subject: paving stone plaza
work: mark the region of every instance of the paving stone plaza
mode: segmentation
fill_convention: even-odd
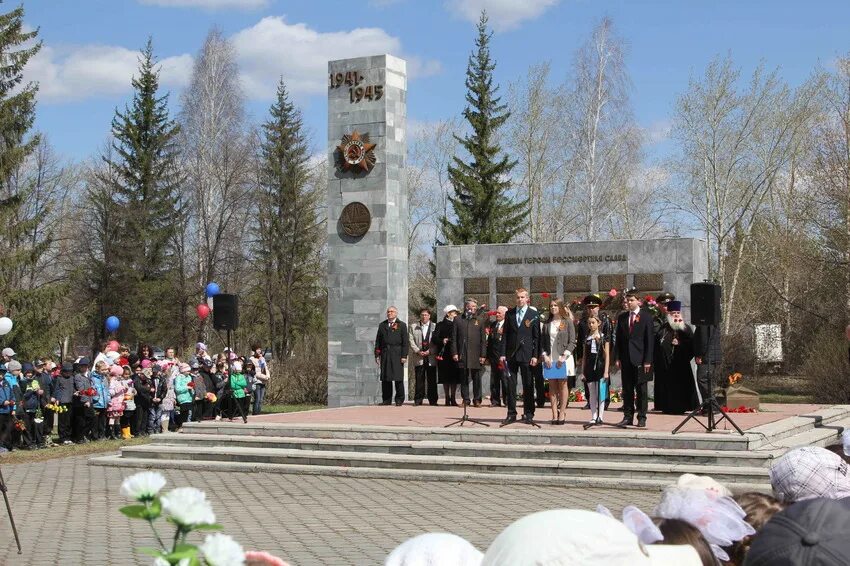
[[[534,501],[537,507],[528,511],[564,506],[592,509],[600,502],[618,513],[626,501],[650,509],[657,501],[659,492],[533,486],[340,478],[319,476],[254,473],[188,471],[164,469],[168,487],[193,486],[206,490],[225,533],[230,534],[247,549],[264,549],[287,560],[294,566],[319,565],[379,565],[393,547],[411,536],[431,531],[452,531],[484,549],[504,527],[525,513],[511,502]],[[5,509],[0,510],[0,549],[4,558],[1,564],[78,566],[84,564],[132,565],[150,563],[148,558],[133,552],[134,547],[155,544],[146,523],[125,518],[117,510],[128,501],[118,493],[122,479],[139,470],[88,465],[86,456],[35,463],[2,466],[25,554],[18,557]],[[231,490],[236,483],[243,487],[237,492]]]

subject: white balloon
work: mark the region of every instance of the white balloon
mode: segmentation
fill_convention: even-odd
[[[212,309],[213,311],[213,297],[208,297],[206,302],[211,311]]]
[[[13,327],[13,321],[7,317],[0,317],[0,335],[4,335],[9,333]]]

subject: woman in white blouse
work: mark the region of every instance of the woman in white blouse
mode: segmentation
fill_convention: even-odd
[[[571,310],[560,300],[553,300],[550,304],[550,316],[543,326],[540,338],[542,358],[545,367],[550,367],[554,364],[559,368],[566,364],[566,378],[549,378],[550,403],[552,410],[552,419],[551,424],[561,425],[565,424],[566,412],[569,400],[569,389],[575,386],[575,363],[573,354],[576,344],[576,333],[574,320]]]

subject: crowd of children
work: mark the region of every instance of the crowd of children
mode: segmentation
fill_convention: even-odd
[[[179,430],[186,421],[247,418],[250,402],[253,396],[253,415],[261,412],[264,392],[270,376],[262,348],[255,346],[249,356],[241,357],[227,350],[213,358],[204,343],[197,343],[194,354],[186,362],[178,359],[173,348],[168,348],[160,359],[147,344],[140,345],[135,354],[115,341],[104,342],[93,362],[87,357],[66,360],[58,364],[47,358],[21,363],[11,348],[3,349],[0,385],[0,453],[18,448],[27,449],[45,448],[56,444],[53,439],[55,425],[59,444],[67,445],[105,439],[129,438]]]

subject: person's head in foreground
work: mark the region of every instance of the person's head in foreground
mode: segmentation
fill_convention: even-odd
[[[769,471],[769,475],[775,496],[781,501],[791,503],[820,497],[839,499],[850,496],[850,466],[838,455],[821,447],[809,446],[794,449],[788,452],[774,462]]]
[[[384,562],[384,566],[480,566],[483,554],[466,540],[456,535],[445,533],[427,533],[412,538],[402,543],[393,550]]]
[[[793,504],[774,516],[763,528],[753,542],[744,563],[745,566],[844,566],[850,563],[850,499],[837,500],[825,498],[817,498]]]
[[[558,509],[535,513],[522,518],[510,525],[496,537],[484,555],[482,566],[601,566],[616,565],[639,566],[701,566],[702,562],[693,546],[660,544],[644,545],[623,523],[601,513],[581,510]]]

